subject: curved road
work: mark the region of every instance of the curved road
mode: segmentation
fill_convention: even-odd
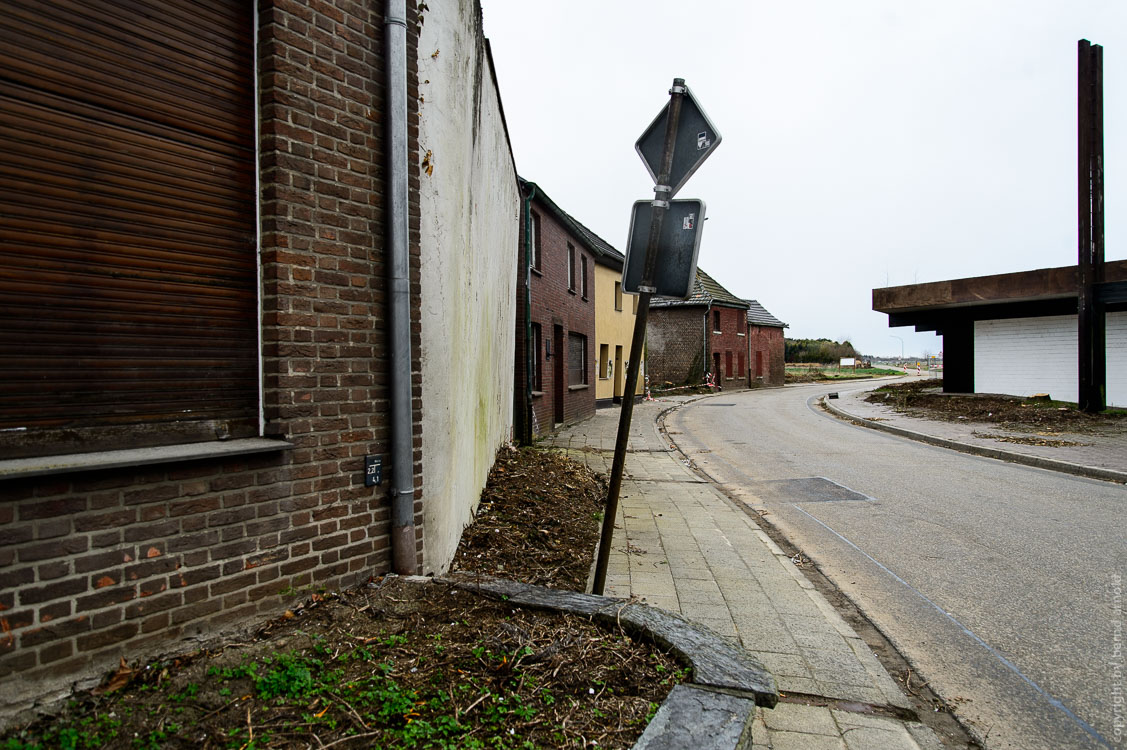
[[[1122,589],[1127,566],[1127,488],[949,451],[848,424],[825,414],[814,402],[828,387],[818,384],[720,395],[684,406],[665,417],[668,435],[695,465],[773,524],[884,632],[920,675],[992,749],[1127,747],[1127,722]]]

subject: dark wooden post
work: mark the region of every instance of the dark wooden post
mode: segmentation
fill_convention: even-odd
[[[1102,47],[1083,39],[1078,42],[1078,216],[1079,232],[1078,255],[1078,397],[1080,409],[1087,412],[1097,412],[1106,409],[1105,317],[1103,307],[1097,298],[1097,285],[1104,281],[1103,143]]]

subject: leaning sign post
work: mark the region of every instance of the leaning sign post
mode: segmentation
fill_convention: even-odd
[[[610,549],[624,469],[624,465],[651,295],[658,293],[682,297],[688,296],[696,268],[696,260],[704,218],[704,204],[700,201],[673,201],[673,196],[720,143],[721,136],[696,102],[683,79],[675,78],[670,93],[670,100],[638,140],[636,149],[655,183],[653,201],[635,203],[623,273],[623,289],[640,295],[633,333],[614,455],[592,589],[597,595],[604,592]],[[665,228],[666,213],[674,213],[677,221]],[[642,230],[648,218],[648,233]]]

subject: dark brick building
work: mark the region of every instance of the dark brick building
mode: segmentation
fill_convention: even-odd
[[[784,330],[787,325],[773,316],[760,304],[755,300],[745,300],[749,306],[747,312],[747,330],[749,377],[750,387],[765,386],[781,386],[785,384],[785,353]]]
[[[385,21],[383,4],[335,0],[260,0],[162,0],[134,18],[117,5],[94,1],[75,6],[42,7],[44,25],[9,14],[0,19],[0,110],[6,114],[0,149],[32,157],[0,166],[0,184],[7,185],[0,225],[6,274],[0,285],[0,677],[6,686],[0,711],[10,712],[76,679],[99,675],[125,655],[132,661],[214,633],[255,614],[280,611],[302,586],[340,587],[389,569],[391,465],[385,166]],[[399,481],[414,493],[414,569],[422,565],[419,336],[419,149],[414,125],[407,139],[412,362],[413,478]],[[559,285],[570,305],[547,303],[544,330],[590,331],[580,292],[567,291],[550,213],[544,211],[545,280]],[[415,123],[420,99],[416,72],[418,15],[410,1],[406,17],[408,122]],[[383,459],[382,486],[365,487],[365,455]],[[584,414],[583,392],[570,394],[564,417]]]
[[[593,415],[596,407],[594,371],[595,318],[595,260],[608,252],[606,244],[557,205],[536,183],[520,180],[523,198],[520,240],[516,255],[518,269],[515,368],[514,410],[517,433],[524,441],[552,431],[558,425],[583,420]]]
[[[733,295],[698,267],[690,296],[685,299],[658,297],[652,299],[647,328],[647,373],[652,387],[660,388],[665,384],[699,384],[707,373],[712,373],[718,386],[729,388],[739,388],[747,386],[747,303]]]

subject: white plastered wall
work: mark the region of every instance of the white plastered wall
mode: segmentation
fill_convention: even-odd
[[[976,321],[974,332],[974,375],[975,391],[981,393],[1003,393],[1022,396],[1045,393],[1058,400],[1076,402],[1078,397],[1077,380],[1077,317],[1073,315],[1015,319]],[[1127,407],[1127,312],[1114,312],[1106,316],[1106,393],[1108,406]]]
[[[517,179],[501,115],[500,101],[481,35],[479,5],[473,0],[428,0],[419,40],[420,153],[425,155],[420,187],[421,265],[422,461],[426,572],[443,572],[448,568],[464,527],[469,523],[499,447],[510,439],[512,424],[516,270],[519,212]]]

